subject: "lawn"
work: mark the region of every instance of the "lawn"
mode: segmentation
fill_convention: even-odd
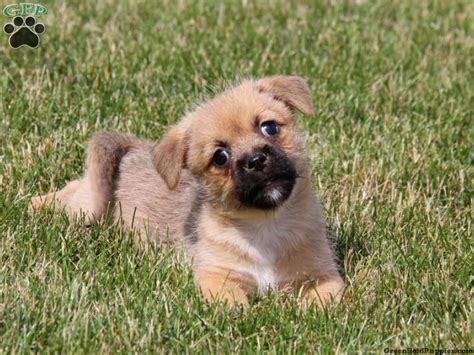
[[[473,65],[474,1],[243,1],[239,2],[143,1],[91,1],[44,2],[49,12],[41,18],[46,27],[39,48],[9,49],[5,33],[0,36],[0,352],[188,352],[254,352],[289,353],[374,351],[409,348],[458,349],[473,347],[473,309],[472,158],[474,87]],[[227,311],[219,305],[206,305],[199,296],[189,268],[168,245],[143,252],[134,248],[131,237],[115,226],[101,224],[89,228],[70,225],[65,216],[45,209],[33,217],[27,215],[28,198],[58,187],[81,174],[87,140],[99,130],[117,130],[156,140],[194,104],[241,78],[266,76],[279,73],[301,75],[309,81],[316,117],[298,120],[306,135],[314,185],[321,198],[346,286],[342,302],[323,311],[315,309],[299,310],[295,299],[271,294],[256,300],[248,311]]]

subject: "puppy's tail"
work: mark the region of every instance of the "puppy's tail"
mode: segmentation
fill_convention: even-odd
[[[114,197],[121,159],[133,148],[139,145],[138,139],[132,136],[120,133],[112,132],[102,132],[95,135],[89,143],[88,148],[85,179],[91,192],[93,203],[93,209],[97,217],[101,216],[106,212],[109,205],[114,203]]]

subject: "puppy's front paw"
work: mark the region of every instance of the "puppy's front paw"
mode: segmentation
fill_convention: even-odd
[[[320,280],[314,281],[307,285],[303,286],[300,293],[301,297],[300,303],[303,309],[312,304],[316,304],[319,308],[323,308],[328,302],[333,301],[338,301],[341,299],[343,287],[344,286],[343,281],[339,276],[335,278],[326,280]]]
[[[249,304],[247,294],[244,290],[249,280],[246,280],[230,270],[216,269],[208,269],[206,270],[200,270],[195,273],[196,282],[200,289],[202,294],[207,301],[211,302],[216,300],[225,303],[226,307],[233,308],[236,304],[241,305],[246,308]]]

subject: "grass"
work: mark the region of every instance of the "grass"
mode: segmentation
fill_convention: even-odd
[[[254,1],[231,2],[111,1],[44,2],[50,12],[42,19],[47,27],[39,49],[8,49],[6,35],[0,41],[0,352],[195,352],[254,352],[289,353],[374,351],[408,348],[456,349],[473,347],[472,321],[473,293],[472,183],[473,93],[473,30],[474,4],[470,1]],[[90,228],[71,226],[63,215],[44,210],[30,218],[26,212],[28,197],[58,187],[81,174],[86,142],[95,132],[105,129],[124,131],[158,140],[167,126],[180,118],[192,105],[232,80],[252,76],[259,77],[277,73],[294,73],[309,80],[316,114],[313,119],[301,119],[301,127],[306,131],[314,184],[321,198],[347,285],[342,303],[325,311],[298,309],[295,301],[270,294],[258,301],[246,312],[228,312],[218,305],[206,305],[198,295],[188,266],[168,246],[144,252],[134,249],[129,237],[113,226],[97,225]]]

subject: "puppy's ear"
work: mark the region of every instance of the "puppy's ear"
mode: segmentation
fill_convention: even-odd
[[[158,143],[153,147],[152,154],[153,164],[158,172],[165,181],[169,189],[173,190],[177,187],[182,169],[185,165],[187,147],[186,140],[186,130],[182,125],[178,124],[169,130],[159,143]]]
[[[276,99],[282,101],[287,104],[290,108],[295,109],[307,116],[313,116],[314,113],[308,86],[305,80],[298,76],[293,76],[277,75],[260,79],[256,83],[258,90],[272,95]]]

